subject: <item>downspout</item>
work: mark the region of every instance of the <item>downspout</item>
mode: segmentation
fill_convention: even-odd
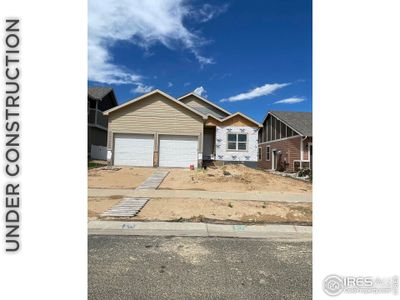
[[[303,136],[305,137],[301,139],[300,148],[300,169],[302,169],[302,165],[304,158],[304,149],[303,149],[304,147],[303,142],[309,137],[307,136]]]

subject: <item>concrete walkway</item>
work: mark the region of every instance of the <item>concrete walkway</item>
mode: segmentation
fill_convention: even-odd
[[[280,240],[311,241],[312,236],[312,226],[282,225],[226,225],[202,223],[180,222],[134,222],[112,221],[91,221],[88,226],[88,230],[89,235],[139,235],[162,236],[186,236],[209,237],[229,237],[252,238],[258,238]]]
[[[253,201],[266,201],[289,202],[312,202],[312,193],[303,193],[299,194],[293,193],[265,192],[215,192],[191,190],[149,190],[145,189],[141,190],[121,189],[92,189],[88,189],[88,197],[109,197],[113,196],[134,197],[165,198],[191,198],[214,199]]]

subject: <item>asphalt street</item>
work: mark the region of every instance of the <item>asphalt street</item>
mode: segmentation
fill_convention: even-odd
[[[264,239],[254,239],[199,237],[174,237],[91,235],[89,239],[89,299],[228,299],[312,299],[312,250],[311,242],[281,242]]]

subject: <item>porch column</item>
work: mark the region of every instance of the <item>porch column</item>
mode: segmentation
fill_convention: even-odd
[[[304,152],[303,139],[304,138],[300,137],[300,169],[302,169],[302,167],[304,156]]]

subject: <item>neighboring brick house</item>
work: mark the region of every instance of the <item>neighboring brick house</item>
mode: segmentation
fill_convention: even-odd
[[[263,128],[259,131],[258,166],[265,169],[290,172],[294,172],[302,168],[312,168],[312,112],[298,112],[272,111],[268,113],[263,122]]]
[[[107,143],[107,139],[108,117],[103,115],[104,111],[112,108],[118,105],[115,95],[112,88],[104,87],[90,87],[88,90],[88,146],[88,156],[93,159],[101,159],[106,160],[107,151],[106,147]]]

